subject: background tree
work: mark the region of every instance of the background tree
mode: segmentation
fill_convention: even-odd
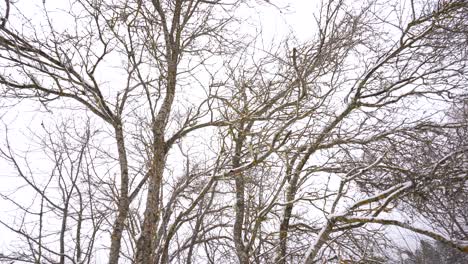
[[[433,242],[429,241],[421,240],[420,245],[414,253],[410,253],[408,257],[404,261],[404,263],[412,264],[421,263],[427,264],[438,263],[443,264],[448,263],[454,263],[452,264],[464,263],[468,260],[467,255],[460,252],[440,242]]]

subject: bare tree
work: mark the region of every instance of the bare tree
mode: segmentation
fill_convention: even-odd
[[[59,99],[67,104],[80,105],[113,128],[112,136],[115,140],[120,177],[117,181],[116,204],[116,214],[112,229],[109,258],[109,263],[116,263],[119,257],[122,238],[129,215],[130,203],[139,193],[143,185],[147,185],[146,207],[136,247],[136,262],[148,263],[154,259],[165,259],[167,254],[157,248],[165,245],[159,241],[162,230],[167,229],[167,223],[158,228],[167,212],[163,212],[161,196],[164,169],[168,152],[179,139],[195,129],[221,124],[209,116],[211,95],[197,104],[187,105],[180,117],[180,124],[172,128],[172,135],[166,132],[171,120],[177,116],[173,108],[177,89],[182,89],[188,77],[197,82],[193,72],[215,55],[228,52],[233,43],[229,43],[227,27],[233,19],[229,14],[239,4],[235,2],[225,3],[218,1],[146,1],[110,3],[103,1],[76,1],[65,7],[69,10],[60,14],[64,17],[53,17],[53,3],[44,1],[43,15],[47,25],[42,27],[30,21],[27,29],[14,27],[13,19],[22,19],[10,16],[10,23],[6,23],[8,12],[1,29],[2,66],[5,70],[0,77],[5,97],[36,99],[48,110]],[[107,67],[114,67],[112,60],[122,60],[118,73],[125,77],[108,86],[104,75]],[[69,19],[74,23],[61,29],[54,19]],[[144,106],[145,111],[135,111],[138,105]],[[146,154],[145,158],[135,157],[141,151]],[[22,9],[7,1],[8,7]],[[129,142],[128,136],[140,137]],[[136,146],[129,150],[129,144]],[[144,123],[145,127],[137,126]],[[138,162],[133,165],[130,161]]]
[[[2,194],[2,198],[17,206],[18,210],[17,217],[18,225],[13,226],[2,220],[2,224],[16,234],[29,247],[19,250],[11,255],[4,256],[5,259],[16,260],[35,263],[53,262],[57,259],[60,263],[71,262],[88,263],[92,261],[97,239],[103,232],[102,228],[106,221],[106,217],[112,213],[108,206],[111,201],[108,197],[112,197],[102,189],[104,183],[95,170],[100,159],[100,154],[92,151],[90,147],[97,132],[91,131],[88,123],[84,129],[75,126],[71,123],[63,123],[54,127],[49,128],[43,127],[45,134],[43,138],[37,139],[40,148],[44,148],[43,152],[49,159],[48,170],[44,174],[33,170],[28,152],[22,153],[13,150],[9,138],[6,139],[6,145],[0,151],[2,157],[15,169],[17,174],[25,185],[15,192],[28,193],[33,200],[23,203],[21,197],[16,193],[12,196]],[[77,129],[77,134],[71,134],[71,128]]]
[[[466,95],[468,3],[462,0],[421,2],[413,1],[323,1],[314,12],[317,32],[312,39],[302,42],[291,37],[268,48],[260,48],[261,36],[250,37],[240,26],[242,15],[236,12],[245,7],[262,8],[271,1],[173,0],[131,1],[77,0],[66,3],[44,1],[39,12],[32,14],[20,4],[7,1],[0,26],[0,83],[2,101],[35,103],[47,118],[57,120],[56,114],[69,117],[55,128],[47,123],[31,133],[42,146],[51,167],[49,175],[36,175],[33,157],[23,161],[9,135],[0,152],[19,177],[38,196],[29,207],[2,193],[22,214],[20,223],[1,219],[2,224],[24,240],[21,249],[0,256],[4,259],[44,263],[90,263],[104,253],[109,263],[127,262],[132,263],[321,263],[349,261],[376,263],[389,256],[377,245],[382,242],[392,245],[385,235],[387,226],[395,226],[428,236],[464,252],[468,250],[463,206],[466,192],[466,114],[446,119],[446,110],[455,99]],[[403,214],[415,220],[411,222],[400,219]]]

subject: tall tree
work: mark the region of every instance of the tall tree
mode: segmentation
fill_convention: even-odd
[[[238,0],[193,0],[111,1],[105,0],[43,1],[40,9],[27,9],[23,3],[6,0],[0,28],[0,88],[2,101],[9,104],[5,116],[14,111],[21,113],[21,102],[36,106],[43,121],[33,120],[30,145],[36,144],[41,147],[22,151],[8,125],[0,155],[30,192],[32,197],[16,198],[20,191],[1,195],[21,212],[15,218],[1,219],[1,224],[17,236],[21,245],[2,254],[0,258],[41,263],[90,263],[104,257],[109,263],[221,263],[258,263],[377,262],[388,256],[376,242],[392,243],[385,236],[385,226],[395,226],[428,236],[460,251],[467,252],[464,203],[466,192],[466,113],[450,117],[447,110],[455,101],[466,97],[468,49],[468,3],[463,0],[433,1],[352,1],[336,0],[322,1],[313,12],[316,23],[314,37],[304,42],[292,36],[267,48],[261,45],[263,35],[250,36],[240,22],[252,7],[258,10],[272,6],[281,12],[275,2]]]

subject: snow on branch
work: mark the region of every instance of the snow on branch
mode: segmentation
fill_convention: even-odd
[[[391,225],[400,227],[432,238],[438,241],[445,243],[466,253],[468,253],[468,240],[457,240],[451,239],[442,234],[436,232],[421,228],[415,227],[403,222],[397,220],[373,217],[357,217],[335,216],[334,220],[347,223],[373,223],[385,225]]]

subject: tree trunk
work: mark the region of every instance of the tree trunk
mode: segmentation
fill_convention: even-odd
[[[149,182],[146,206],[141,234],[137,242],[136,263],[146,264],[147,263],[152,263],[154,252],[153,241],[155,240],[157,224],[159,222],[160,214],[160,191],[163,175],[165,164],[166,152],[164,148],[164,143],[161,137],[157,143],[151,167],[148,172],[149,174]]]
[[[233,236],[237,255],[240,264],[248,264],[249,262],[248,250],[244,244],[243,235],[243,227],[245,215],[245,187],[244,176],[242,172],[241,174],[235,175],[236,198],[235,209],[235,218],[233,232]],[[241,154],[243,145],[245,138],[246,131],[243,131],[243,126],[241,123],[241,128],[235,143],[235,151],[232,163],[234,168],[238,168],[241,163]]]
[[[113,226],[113,230],[111,236],[111,246],[109,256],[109,264],[117,264],[119,259],[121,243],[121,239],[124,228],[126,218],[129,210],[128,187],[129,182],[128,175],[128,165],[125,144],[123,133],[123,128],[120,123],[115,126],[116,139],[119,158],[119,162],[121,173],[121,179],[120,194],[118,202],[118,214]]]
[[[277,256],[274,262],[280,264],[285,264],[286,262],[287,239],[289,227],[290,219],[292,214],[293,204],[291,201],[294,201],[297,189],[297,183],[299,178],[299,174],[295,173],[292,177],[286,192],[286,201],[287,203],[284,208],[283,213],[283,217],[280,225],[279,234],[279,244]]]

